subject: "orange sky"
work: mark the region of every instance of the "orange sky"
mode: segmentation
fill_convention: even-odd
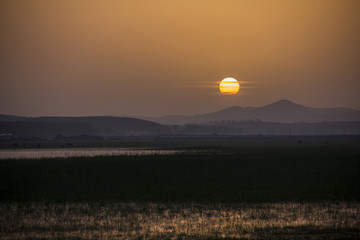
[[[360,1],[354,0],[255,1],[228,0],[174,1],[143,1],[137,0],[123,1],[15,0],[2,0],[0,4],[0,113],[31,116],[56,115],[137,115],[156,116],[168,114],[192,114],[209,112],[232,106],[259,106],[284,98],[305,105],[319,107],[339,106],[360,109]],[[242,88],[236,96],[222,96],[215,85],[226,77],[234,77],[240,81]]]

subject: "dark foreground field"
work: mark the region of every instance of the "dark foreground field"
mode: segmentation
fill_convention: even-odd
[[[258,146],[213,148],[211,152],[205,152],[167,156],[135,156],[26,160],[0,160],[0,239],[6,239],[90,239],[94,237],[98,239],[317,239],[360,239],[360,150],[355,146],[320,146]]]

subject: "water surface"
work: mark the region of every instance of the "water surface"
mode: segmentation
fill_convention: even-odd
[[[69,148],[63,149],[55,148],[53,149],[4,149],[0,150],[0,159],[29,159],[52,158],[62,158],[79,157],[83,156],[87,157],[100,156],[125,156],[164,155],[171,155],[185,152],[182,150],[166,150],[154,149],[132,148]]]

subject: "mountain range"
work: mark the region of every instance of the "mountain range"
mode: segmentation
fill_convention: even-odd
[[[347,121],[360,121],[360,111],[347,108],[313,108],[294,103],[285,99],[283,99],[276,102],[260,107],[242,107],[236,106],[210,113],[190,116],[176,115],[172,115],[155,118],[143,118],[145,119],[159,123],[168,125],[173,124],[189,124],[193,123],[202,124],[212,123],[220,121],[231,121],[258,120],[266,122],[292,123],[299,122],[310,122],[308,123],[328,121],[330,122]]]
[[[143,118],[97,116],[81,117],[25,117],[6,115],[0,115],[0,138],[25,137],[41,137],[51,139],[55,138],[59,139],[63,136],[100,136],[105,137],[128,136],[139,136],[169,134],[213,134],[217,133],[224,134],[287,134],[291,128],[294,134],[331,134],[335,133],[344,134],[360,134],[360,111],[346,108],[316,108],[308,107],[294,103],[284,99],[261,107],[242,107],[236,106],[210,113],[191,116],[165,116],[157,118],[152,118],[140,117]]]

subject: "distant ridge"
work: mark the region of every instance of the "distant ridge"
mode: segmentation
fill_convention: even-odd
[[[94,130],[94,134],[98,135],[109,136],[128,135],[132,135],[155,134],[161,132],[166,131],[167,127],[157,123],[146,120],[139,119],[135,118],[125,117],[119,117],[97,116],[90,116],[88,117],[42,117],[27,119],[29,121],[55,122],[67,122],[86,123],[91,125]]]
[[[9,115],[0,114],[0,122],[3,121],[16,121],[26,119],[26,117],[17,116]]]
[[[17,136],[22,137],[36,136],[38,137],[53,138],[57,135],[62,135],[66,136],[86,134],[86,135],[109,136],[134,136],[155,135],[168,132],[168,127],[157,123],[145,120],[125,117],[109,117],[103,116],[81,117],[43,117],[27,118],[5,115],[5,117],[0,118],[0,134],[11,133]]]
[[[347,108],[314,108],[301,105],[285,99],[280,100],[260,107],[246,107],[234,106],[210,113],[190,116],[178,115],[172,115],[155,118],[143,117],[138,117],[134,118],[130,117],[88,116],[90,117],[23,117],[8,115],[0,115],[0,122],[8,122],[19,121],[28,122],[61,123],[82,123],[91,125],[93,129],[93,134],[108,136],[122,134],[154,134],[166,132],[170,129],[163,125],[179,125],[196,123],[199,124],[207,124],[211,123],[215,124],[220,121],[242,121],[251,120],[267,122],[290,123],[304,122],[308,123],[323,122],[353,122],[360,121],[360,111]]]
[[[360,111],[347,108],[313,108],[294,103],[286,99],[283,99],[261,107],[243,107],[235,106],[220,110],[215,112],[193,116],[165,116],[157,118],[146,118],[148,119],[163,124],[179,124],[202,123],[206,123],[225,120],[234,120],[238,121],[245,120],[258,120],[270,122],[288,123],[303,122],[310,122],[308,123],[327,121],[331,122],[342,121],[360,121]]]

